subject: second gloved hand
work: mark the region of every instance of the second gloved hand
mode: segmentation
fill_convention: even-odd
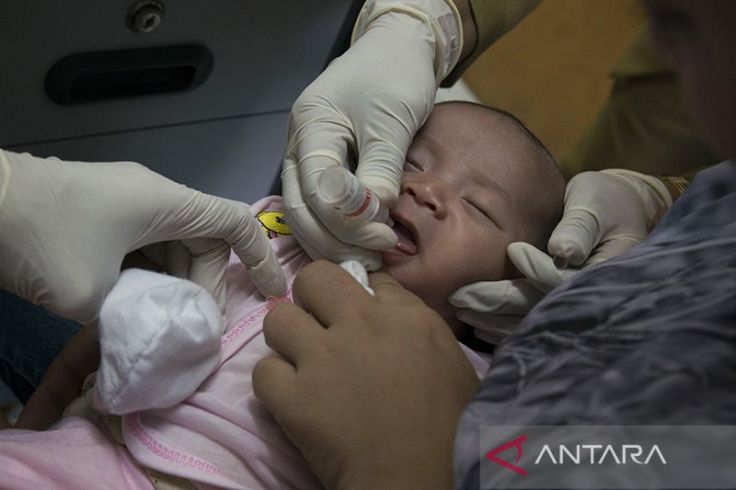
[[[390,207],[398,196],[406,152],[415,134],[429,115],[434,103],[437,86],[456,63],[462,47],[459,15],[450,0],[404,1],[377,0],[366,2],[356,25],[351,48],[335,61],[302,93],[293,106],[289,122],[289,138],[282,174],[284,205],[289,226],[301,245],[313,259],[326,258],[336,263],[355,258],[371,271],[381,266],[378,251],[396,246],[396,236],[386,224],[372,222],[357,225],[320,200],[317,190],[319,176],[324,169],[338,165],[346,167],[357,157],[356,175],[386,207]]]
[[[551,290],[582,267],[598,263],[616,257],[644,239],[672,204],[672,198],[663,183],[654,177],[628,170],[612,169],[598,172],[585,172],[577,175],[567,184],[563,217],[548,241],[548,250],[557,260],[526,243],[512,243],[508,248],[509,258],[525,278],[504,281],[475,283],[459,289],[448,300],[460,309],[456,315],[460,320],[474,327],[477,337],[496,345],[517,326],[529,310]],[[573,265],[576,268],[558,268],[554,262]]]
[[[152,244],[165,242],[170,253],[161,254],[163,269],[174,275],[187,278],[202,286],[215,297],[220,308],[225,304],[225,271],[232,248],[248,268],[255,284],[264,295],[282,295],[286,289],[285,277],[262,229],[245,204],[204,194],[171,181],[138,164],[129,162],[107,163],[66,162],[52,158],[44,159],[0,150],[0,287],[67,318],[86,323],[95,318],[105,297],[116,282],[124,256],[130,252]]]

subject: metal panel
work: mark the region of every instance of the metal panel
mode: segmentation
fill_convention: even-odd
[[[70,160],[103,161],[117,160],[136,161],[176,181],[205,192],[250,203],[268,194],[272,183],[279,173],[282,155],[286,140],[286,126],[288,111],[273,114],[238,118],[221,121],[167,127],[138,131],[64,140],[56,142],[7,148],[13,151],[27,151],[38,156],[58,156]]]
[[[342,0],[165,0],[166,14],[159,28],[150,34],[135,33],[126,26],[126,15],[133,1],[107,0],[66,0],[62,1],[4,1],[0,18],[2,74],[0,82],[0,145],[4,147],[90,135],[254,114],[261,114],[287,110],[300,91],[321,71],[329,57],[348,12],[354,11],[355,3]],[[49,68],[63,57],[78,52],[174,45],[203,44],[214,54],[214,70],[203,85],[191,91],[172,95],[150,96],[70,107],[60,106],[50,101],[43,92],[43,82]]]

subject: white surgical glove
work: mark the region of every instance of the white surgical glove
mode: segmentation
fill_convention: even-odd
[[[320,200],[317,189],[320,173],[326,168],[338,165],[348,167],[351,160],[357,155],[357,176],[387,208],[398,198],[406,152],[415,134],[431,112],[439,83],[457,63],[462,47],[462,28],[459,14],[451,0],[369,0],[363,7],[353,33],[353,45],[344,55],[337,59],[302,93],[293,106],[289,123],[289,138],[282,174],[285,211],[290,228],[299,242],[312,258],[326,258],[338,263],[351,259],[359,261],[371,271],[380,268],[380,255],[375,251],[394,247],[398,239],[388,226],[378,222],[354,223]]]
[[[576,175],[567,185],[563,218],[552,234],[547,249],[557,260],[528,244],[519,242],[508,245],[508,257],[525,278],[503,281],[474,283],[461,288],[450,296],[449,302],[459,308],[456,315],[460,320],[472,326],[476,336],[492,344],[498,344],[517,326],[529,310],[552,289],[578,271],[580,267],[602,262],[621,254],[645,238],[672,203],[672,198],[663,183],[656,178],[628,170],[612,169],[598,172],[586,172]],[[569,264],[579,268],[558,268],[555,263],[562,266]]]
[[[123,258],[127,253],[155,243],[177,240],[166,244],[167,253],[160,257],[162,266],[172,274],[192,280],[213,294],[222,309],[225,301],[225,271],[231,246],[248,268],[257,287],[265,295],[280,295],[286,291],[285,277],[260,226],[245,204],[207,195],[175,183],[137,164],[128,162],[107,163],[63,162],[55,158],[44,159],[0,150],[0,287],[67,318],[86,323],[95,318],[105,297],[117,280]]]
[[[590,265],[616,257],[644,239],[672,204],[672,198],[664,183],[655,177],[624,169],[609,169],[597,172],[584,172],[573,177],[567,186],[565,196],[565,208],[562,220],[553,232],[548,244],[548,250],[551,255],[559,258],[574,266]]]

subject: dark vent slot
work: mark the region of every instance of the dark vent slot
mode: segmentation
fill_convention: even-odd
[[[71,105],[166,93],[174,93],[193,89],[202,83],[209,75],[212,69],[213,61],[211,53],[202,46],[176,46],[170,47],[150,48],[76,54],[62,59],[50,69],[45,82],[46,93],[54,102],[64,105]]]

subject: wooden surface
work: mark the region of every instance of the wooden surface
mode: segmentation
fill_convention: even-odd
[[[639,0],[546,0],[516,27],[482,55],[465,73],[464,79],[483,102],[508,110],[521,119],[545,144],[556,157],[560,158],[573,149],[584,130],[594,119],[609,93],[611,84],[608,74],[645,20]]]

